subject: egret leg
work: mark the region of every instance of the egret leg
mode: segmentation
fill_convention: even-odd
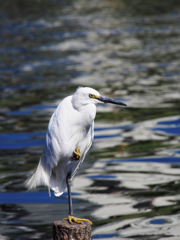
[[[73,214],[72,200],[71,191],[71,176],[70,172],[67,174],[66,181],[68,193],[68,197],[69,209],[69,215],[72,216]]]
[[[82,219],[74,217],[73,214],[72,200],[71,193],[71,175],[70,171],[67,175],[66,179],[68,194],[69,211],[69,215],[68,218],[64,218],[63,220],[65,220],[69,221],[70,225],[72,222],[72,221],[76,223],[83,224],[83,221],[89,222],[92,226],[92,222],[90,220],[86,219]]]

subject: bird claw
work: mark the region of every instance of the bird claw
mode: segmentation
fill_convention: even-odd
[[[78,147],[76,147],[73,153],[73,160],[79,160],[81,155],[80,152],[80,148]]]
[[[90,223],[90,225],[94,224],[89,220],[87,219],[83,219],[77,218],[73,216],[70,216],[69,214],[68,218],[64,218],[63,220],[65,220],[69,221],[70,224],[72,224],[72,221],[79,224],[83,224],[83,221],[85,221],[89,223]]]

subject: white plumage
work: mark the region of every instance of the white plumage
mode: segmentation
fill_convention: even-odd
[[[51,118],[47,129],[46,136],[46,143],[42,155],[40,159],[39,164],[35,172],[26,183],[28,189],[36,188],[39,185],[47,185],[49,190],[52,189],[55,195],[59,196],[65,191],[66,187],[66,177],[69,172],[71,172],[71,181],[74,176],[81,163],[82,163],[92,143],[94,136],[94,120],[96,113],[96,105],[99,101],[97,98],[93,98],[89,96],[100,96],[99,92],[91,88],[86,87],[84,88],[78,88],[74,95],[66,97],[59,105],[53,114]],[[78,161],[71,158],[76,147],[79,147],[81,155],[80,159]]]
[[[47,129],[45,146],[37,168],[35,172],[26,183],[27,187],[30,189],[37,187],[39,185],[46,185],[49,190],[49,195],[51,188],[56,196],[60,196],[65,190],[67,185],[68,192],[69,214],[67,220],[71,223],[72,221],[79,223],[86,221],[92,224],[92,222],[86,219],[80,219],[73,216],[72,200],[71,195],[71,189],[70,184],[80,165],[83,161],[92,143],[94,136],[94,121],[96,113],[96,104],[100,102],[117,104],[120,105],[127,106],[125,103],[101,96],[97,91],[91,88],[86,87],[84,88],[78,88],[74,95],[65,98],[59,105],[51,118]]]

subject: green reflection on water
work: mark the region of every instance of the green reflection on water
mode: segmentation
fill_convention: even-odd
[[[110,147],[94,151],[92,149],[91,154],[91,155],[97,158],[112,158],[117,156],[114,156],[118,153],[121,153],[126,152],[131,155],[134,156],[146,156],[154,154],[157,149],[167,147],[170,145],[163,143],[163,141],[159,141],[151,140],[153,141],[147,140],[149,141],[140,141],[130,144],[132,143],[126,144],[122,144],[112,147]]]
[[[168,145],[163,143],[162,141],[158,141],[152,140],[153,141],[148,140],[150,141],[139,141],[135,143],[131,144],[126,147],[126,151],[132,154],[137,154],[137,153],[141,154],[145,154],[148,155],[154,153],[155,150],[162,147],[167,147]]]
[[[180,111],[180,105],[178,104],[172,105],[174,106],[163,108],[139,108],[130,108],[130,107],[126,109],[125,108],[118,111],[110,112],[97,113],[96,121],[97,120],[101,120],[103,119],[105,121],[115,121],[119,122],[125,120],[130,120],[135,123],[147,120],[154,119],[167,116],[178,115]]]
[[[153,207],[151,211],[141,213],[131,214],[124,215],[120,216],[115,216],[111,217],[108,219],[101,220],[97,220],[93,221],[93,225],[94,227],[101,226],[107,223],[113,222],[120,221],[127,219],[139,218],[144,217],[148,218],[157,216],[166,215],[176,214],[179,213],[180,209],[180,204],[178,203],[175,205],[163,207]]]
[[[158,191],[166,191],[166,193],[171,194],[169,193],[173,194],[171,195],[178,194],[180,193],[180,181],[176,180],[178,181],[171,181],[166,183],[158,184],[154,184],[150,186],[148,186],[152,189],[156,189]],[[180,168],[180,165],[179,166]]]
[[[63,95],[64,91],[66,91],[66,93],[72,89],[75,91],[74,85],[65,89],[61,86],[57,85],[58,86],[51,87],[47,87],[46,89],[45,85],[43,88],[31,91],[27,91],[29,90],[27,88],[26,91],[20,92],[10,95],[6,98],[1,98],[0,101],[0,107],[8,107],[12,110],[20,108],[20,107],[32,105],[40,103],[45,100],[50,99],[51,101],[54,99],[61,99]]]
[[[112,8],[117,10],[121,12],[122,13],[129,15],[141,15],[145,16],[150,15],[156,15],[165,13],[173,11],[177,11],[177,10],[180,6],[180,2],[177,0],[171,0],[173,1],[165,0],[161,1],[151,0],[145,0],[147,1],[141,0],[113,0],[115,1],[111,1],[112,5]]]
[[[63,0],[60,1],[56,0],[33,0],[29,1],[17,0],[8,0],[6,3],[6,5],[4,2],[0,2],[0,12],[7,15],[8,18],[13,19],[20,19],[23,17],[27,17],[31,18],[36,16],[37,15],[40,17],[44,16],[45,14],[49,14],[53,12],[54,15],[58,10],[60,10],[64,4],[65,6],[71,2],[70,0],[63,1]],[[13,8],[13,12],[12,10]]]

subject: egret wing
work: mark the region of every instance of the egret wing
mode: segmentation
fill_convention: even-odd
[[[73,179],[80,166],[84,160],[86,156],[86,155],[90,148],[92,144],[94,137],[94,120],[88,132],[88,136],[87,141],[88,145],[87,143],[87,147],[81,157],[74,169],[72,173],[71,174],[71,180]]]
[[[71,100],[72,96],[68,96],[70,97],[65,98],[59,105],[53,114],[51,118],[47,129],[46,136],[46,143],[42,154],[37,168],[36,170],[31,177],[27,180],[26,184],[29,189],[35,188],[39,185],[46,185],[50,188],[52,187],[51,182],[50,180],[53,173],[53,169],[55,169],[59,163],[59,162],[63,161],[69,157],[68,155],[70,151],[65,147],[71,135],[70,131],[68,131],[70,122],[67,120],[70,119],[70,114],[72,109]],[[63,171],[61,171],[62,174],[61,179],[64,179],[66,173],[64,171],[64,175],[63,176]]]
[[[46,147],[45,145],[46,153],[46,161],[45,159],[46,170],[51,174],[52,169],[56,167],[58,165],[59,161],[63,161],[63,159],[67,159],[71,153],[70,154],[70,150],[67,146],[67,142],[68,144],[70,137],[71,139],[70,122],[71,117],[70,115],[72,107],[71,106],[71,96],[66,98],[65,98],[58,107],[52,116],[49,123],[46,135]]]

